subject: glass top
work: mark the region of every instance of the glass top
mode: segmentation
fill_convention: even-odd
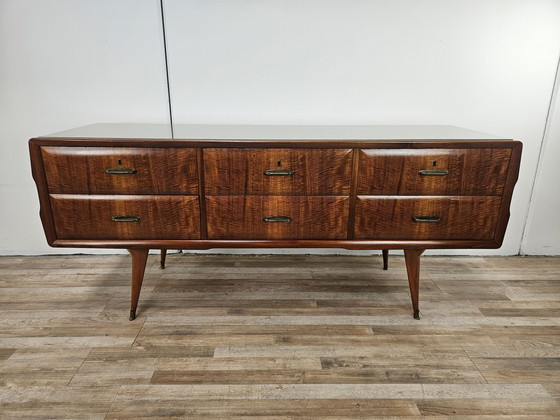
[[[508,138],[480,132],[449,125],[180,125],[173,125],[173,133],[169,124],[126,124],[100,123],[68,130],[40,137],[59,138],[106,138],[204,140],[353,140],[504,140]]]

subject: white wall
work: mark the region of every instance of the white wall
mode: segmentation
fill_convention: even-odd
[[[0,0],[0,254],[24,254],[76,252],[76,250],[52,249],[47,246],[38,215],[39,209],[36,190],[31,175],[27,142],[29,138],[95,122],[144,122],[169,123],[169,114],[159,0]]]
[[[522,168],[512,206],[512,215],[504,246],[499,250],[467,251],[480,254],[518,254],[521,245],[560,51],[560,2],[556,0],[208,0],[164,0],[172,110],[174,123],[318,123],[451,124],[510,137],[524,141]],[[169,122],[161,14],[158,0],[0,0],[0,254],[61,253],[46,246],[38,215],[38,203],[28,164],[27,138],[93,122]],[[539,254],[548,250],[558,254],[560,237],[541,235],[554,220],[560,197],[546,180],[559,173],[554,159],[560,142],[557,105],[545,146],[522,251]]]
[[[549,122],[542,147],[541,156],[536,178],[530,210],[522,245],[522,253],[530,255],[560,255],[560,65],[556,77],[556,84],[549,116]]]

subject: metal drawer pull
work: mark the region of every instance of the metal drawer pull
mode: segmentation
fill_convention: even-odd
[[[113,222],[137,222],[141,221],[141,218],[138,216],[114,216],[111,218]]]
[[[132,168],[109,168],[105,170],[106,175],[107,174],[133,174],[137,173],[137,170]]]
[[[263,220],[265,222],[288,222],[292,221],[292,218],[287,216],[266,216],[268,217],[264,217]]]
[[[294,170],[284,169],[280,169],[276,170],[266,170],[264,171],[264,175],[271,176],[291,176],[295,174],[295,172]]]
[[[413,216],[412,219],[414,222],[431,223],[437,223],[441,221],[441,218],[438,216]]]
[[[449,171],[447,170],[435,169],[431,169],[427,170],[421,170],[417,173],[420,175],[425,176],[444,176],[449,174]]]

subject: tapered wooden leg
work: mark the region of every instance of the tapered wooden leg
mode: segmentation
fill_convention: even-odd
[[[405,259],[408,277],[410,291],[413,309],[413,315],[415,319],[420,319],[419,312],[419,286],[420,264],[420,257],[424,250],[422,249],[408,249],[404,251]]]
[[[136,311],[139,299],[139,297],[143,281],[144,275],[149,249],[130,249],[128,250],[132,257],[132,276],[131,299],[130,322],[136,318]]]
[[[166,257],[167,254],[166,253],[167,250],[165,249],[161,249],[160,264],[160,269],[165,269]]]
[[[388,270],[388,264],[389,250],[382,250],[383,260],[383,270]]]

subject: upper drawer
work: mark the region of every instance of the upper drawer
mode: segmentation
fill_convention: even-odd
[[[350,186],[352,155],[352,149],[248,149],[210,148],[204,150],[205,189],[207,195],[263,195],[267,194],[282,195],[348,195],[350,191]]]
[[[511,152],[510,148],[479,148],[475,149],[418,149],[414,150],[392,149],[365,149],[360,151],[358,187],[358,195],[501,195],[505,184]]]
[[[132,148],[110,147],[42,147],[42,154],[49,193],[121,194],[198,194],[198,181],[195,149],[181,148]]]

